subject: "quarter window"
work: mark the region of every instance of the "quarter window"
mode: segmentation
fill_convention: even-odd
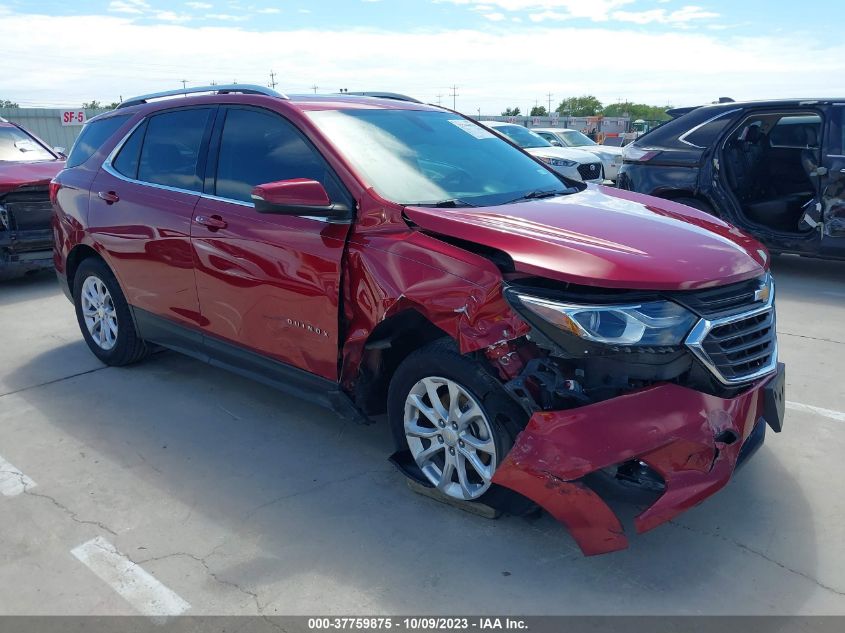
[[[280,116],[255,110],[243,109],[230,109],[227,114],[221,140],[218,162],[215,195],[229,199],[251,202],[251,191],[256,185],[289,179],[304,178],[315,180],[323,184],[333,201],[343,197],[340,187],[324,160],[296,128]]]
[[[146,122],[138,127],[124,144],[117,156],[112,164],[113,168],[121,174],[133,179],[137,179],[140,154],[146,129]]]
[[[143,142],[138,165],[138,180],[146,182],[199,192],[203,188],[198,168],[200,150],[207,125],[212,110],[205,108],[200,109],[194,108],[167,112],[153,116],[149,120]],[[131,159],[127,158],[127,169],[131,169]]]
[[[75,167],[84,163],[116,132],[118,128],[126,122],[130,115],[119,115],[95,120],[86,124],[73,146],[66,162],[66,168]]]

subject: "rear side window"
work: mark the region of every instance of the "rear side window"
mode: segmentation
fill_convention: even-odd
[[[85,125],[82,131],[74,144],[66,161],[66,167],[71,168],[82,164],[88,160],[131,116],[127,114],[95,120]]]
[[[255,110],[243,109],[230,109],[227,114],[222,135],[219,153],[215,195],[229,199],[251,202],[251,189],[259,184],[297,178],[305,178],[315,180],[323,184],[332,200],[342,199],[341,189],[324,160],[296,128],[280,116]]]
[[[121,174],[133,179],[137,179],[138,175],[138,168],[140,160],[140,154],[146,129],[146,121],[139,126],[135,130],[125,143],[112,163],[112,167]]]
[[[772,147],[803,149],[809,147],[818,147],[821,127],[821,117],[817,115],[796,115],[782,117],[773,128],[769,134],[770,143]]]
[[[733,119],[728,113],[714,120],[708,121],[696,129],[681,136],[683,140],[694,145],[705,148],[709,147],[716,142],[719,137]]]
[[[199,156],[203,139],[212,110],[207,108],[171,111],[153,116],[149,119],[143,141],[138,164],[137,180],[193,191],[201,191],[202,183],[198,170]],[[128,165],[124,167],[131,170],[131,159],[127,159]]]

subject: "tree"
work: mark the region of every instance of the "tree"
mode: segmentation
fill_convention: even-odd
[[[121,102],[113,102],[103,107],[113,111],[115,109],[119,106]]]
[[[646,104],[627,102],[627,101],[606,106],[603,111],[603,115],[613,117],[628,116],[633,120],[639,119],[650,120],[667,120],[670,118],[665,111],[672,106],[654,106]]]
[[[8,100],[0,99],[0,108],[19,108],[19,104]]]
[[[587,116],[594,116],[602,113],[602,104],[594,95],[584,95],[579,97],[570,97],[561,101],[556,111],[563,115],[580,117]]]
[[[549,115],[548,114],[545,106],[534,106],[531,110],[529,115],[533,117],[537,116],[541,117]]]
[[[93,100],[89,102],[84,102],[81,107],[84,109],[99,109],[103,107],[101,103],[97,100]]]
[[[502,111],[502,116],[519,116],[521,112],[520,108],[519,107],[515,107],[513,108],[507,108],[503,113]]]

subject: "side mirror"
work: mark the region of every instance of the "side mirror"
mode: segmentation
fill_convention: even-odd
[[[322,184],[314,180],[306,179],[292,179],[258,185],[251,191],[251,197],[254,202],[256,211],[260,213],[290,215],[297,215],[344,219],[349,217],[350,210],[345,204],[332,204],[328,194]]]
[[[559,147],[563,147],[563,144],[559,141],[555,140],[551,140],[550,142],[552,146]]]

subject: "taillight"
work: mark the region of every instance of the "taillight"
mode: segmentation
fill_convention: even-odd
[[[648,161],[661,152],[658,150],[646,149],[642,149],[631,144],[629,144],[623,151],[623,161],[640,162],[644,162]]]
[[[62,185],[54,179],[49,182],[49,194],[50,200],[53,205],[57,204],[57,198],[58,192]]]

